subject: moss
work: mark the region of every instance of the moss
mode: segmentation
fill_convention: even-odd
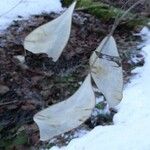
[[[101,19],[102,20],[107,21],[111,19],[115,19],[118,14],[122,15],[125,12],[120,9],[117,9],[113,7],[108,9],[109,8],[97,7],[96,8],[92,8],[88,9],[88,12],[93,15]],[[128,25],[126,26],[133,28],[131,27],[136,27],[142,25],[147,25],[150,20],[150,19],[149,19],[145,17],[136,17],[136,15],[131,13],[129,13],[123,20],[121,23],[122,24]]]
[[[139,18],[127,20],[127,23],[126,21],[127,26],[132,28],[133,27],[139,26],[148,25],[148,22],[150,22],[150,19],[143,17],[141,17]]]
[[[90,6],[91,3],[92,5],[92,0],[77,0],[77,7],[85,7],[86,5],[86,7]],[[62,0],[62,5],[66,7],[67,7],[75,1],[76,0]]]
[[[19,145],[23,145],[28,143],[28,138],[26,133],[24,132],[26,131],[22,131],[17,134],[9,135],[8,134],[6,138],[0,140],[0,149],[7,150],[11,149],[11,148]],[[17,128],[16,126],[13,130],[12,128],[12,132],[16,131],[16,127]]]
[[[100,110],[104,110],[105,106],[105,104],[103,103],[98,103],[98,105],[97,103],[95,107]]]
[[[108,5],[101,2],[95,2],[92,0],[78,0],[77,3],[77,8],[83,8],[84,10],[85,11],[95,16],[104,21],[112,20],[112,19],[114,20],[118,14],[122,15],[124,12],[124,11],[120,9],[113,6]],[[137,27],[141,25],[147,25],[150,20],[149,18],[141,16],[142,17],[138,16],[138,18],[135,14],[131,13],[128,13],[128,14],[123,20],[121,24],[123,24],[127,26],[128,27],[132,28]],[[66,6],[70,5],[74,0],[62,0],[63,4]]]
[[[18,134],[17,135],[13,142],[13,145],[20,145],[27,144],[28,140],[27,133],[26,135],[25,131],[23,131]]]
[[[72,95],[79,87],[79,84],[76,77],[72,74],[67,75],[62,77],[59,77],[54,80],[56,81],[55,84],[59,83],[57,84],[64,84],[65,86]]]

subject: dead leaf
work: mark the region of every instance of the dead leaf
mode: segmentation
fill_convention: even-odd
[[[52,21],[49,22],[37,28],[33,31],[25,38],[24,43],[24,48],[34,53],[47,53],[49,57],[51,57],[55,63],[57,61],[61,54],[68,41],[70,34],[72,20],[72,16],[74,8],[75,8],[76,2],[74,2],[62,15]]]
[[[107,39],[107,37],[106,36],[92,55],[90,59],[91,73],[92,77],[96,84],[98,88],[102,93],[106,99],[111,108],[117,105],[121,100],[122,99],[123,83],[122,67],[121,64],[120,59],[117,48],[116,43],[113,37],[111,36],[104,46],[104,44]],[[100,58],[96,59],[96,58],[98,54]]]
[[[76,93],[66,100],[57,104],[51,106],[45,109],[38,113],[34,116],[34,120],[37,124],[40,130],[40,140],[45,141],[50,139],[55,136],[71,130],[74,128],[78,127],[80,125],[89,118],[95,105],[95,96],[92,87],[91,82],[91,78],[90,74],[89,74],[81,86],[76,92]]]

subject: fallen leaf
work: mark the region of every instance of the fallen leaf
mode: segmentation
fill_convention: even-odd
[[[72,16],[74,8],[75,8],[76,2],[74,2],[62,15],[52,21],[49,22],[37,28],[33,31],[25,38],[24,43],[24,48],[34,53],[47,53],[49,57],[51,57],[55,63],[57,61],[61,54],[68,41],[70,34],[72,20]]]
[[[113,37],[112,36],[108,39],[107,43],[106,41],[108,37],[105,37],[98,47],[92,55],[90,59],[91,75],[98,88],[102,93],[106,99],[110,107],[113,107],[117,105],[121,101],[122,97],[123,85],[123,81],[122,68],[121,64],[120,59],[117,48],[116,43]],[[98,57],[97,59],[95,58]]]
[[[78,127],[80,125],[89,118],[95,105],[95,96],[92,87],[91,82],[91,78],[90,74],[89,74],[81,86],[76,92],[74,92],[76,93],[66,100],[59,103],[51,106],[39,112],[34,116],[34,120],[37,124],[39,128],[40,132],[40,140],[45,141],[50,139],[55,136],[71,130],[74,128]]]

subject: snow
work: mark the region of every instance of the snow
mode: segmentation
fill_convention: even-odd
[[[73,139],[68,145],[68,146],[60,148],[56,147],[51,148],[51,150],[150,150],[150,91],[149,93],[150,85],[150,29],[144,27],[140,34],[143,38],[143,42],[140,46],[142,47],[142,55],[144,52],[145,62],[144,67],[139,67],[132,71],[137,74],[127,86],[123,93],[124,97],[122,101],[117,108],[118,112],[114,117],[114,125],[108,126],[98,126],[84,136],[80,138]]]
[[[26,18],[30,16],[31,15],[35,14],[39,14],[43,12],[58,12],[63,9],[62,8],[61,5],[60,0],[0,0],[0,30],[5,29],[11,24],[13,20],[16,20],[21,19],[17,16],[23,16],[21,17]]]

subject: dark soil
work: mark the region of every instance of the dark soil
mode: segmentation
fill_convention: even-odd
[[[88,14],[80,12],[74,13],[72,30],[70,39],[68,44],[59,60],[55,63],[45,54],[39,54],[37,55],[27,52],[26,61],[24,65],[19,62],[14,56],[24,54],[23,41],[25,36],[38,26],[51,20],[58,15],[52,14],[45,14],[33,16],[28,20],[19,21],[15,21],[7,30],[0,34],[0,84],[1,88],[0,97],[0,149],[29,149],[30,145],[37,147],[40,145],[38,134],[38,129],[33,120],[33,115],[43,108],[56,103],[65,99],[72,95],[79,86],[79,82],[83,80],[87,74],[89,69],[89,58],[91,54],[95,49],[103,38],[108,34],[114,21],[103,22]],[[143,65],[144,61],[143,59],[136,64],[131,61],[131,57],[142,57],[136,47],[140,38],[131,35],[136,31],[132,31],[126,27],[122,26],[117,28],[114,36],[117,42],[124,70],[124,82],[126,83],[131,75],[131,70],[138,65]],[[91,124],[91,119],[85,124],[90,128],[100,124],[103,125],[112,123],[112,115],[108,120],[106,116],[100,116],[94,124],[96,125]]]

